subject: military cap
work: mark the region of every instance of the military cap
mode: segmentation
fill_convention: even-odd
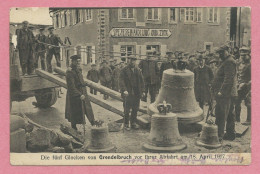
[[[189,54],[190,53],[186,52],[185,51],[184,56],[188,56]]]
[[[228,51],[229,50],[229,46],[225,45],[224,45],[220,47],[216,50],[217,53],[222,51],[226,51],[224,50]]]
[[[138,59],[134,56],[132,55],[128,57],[128,59],[135,60],[136,60]]]
[[[247,46],[242,46],[239,50],[239,51],[250,52],[250,48],[246,47]]]
[[[197,53],[198,53],[202,54],[206,52],[203,50],[198,50]]]
[[[30,26],[27,28],[31,29],[34,29],[34,26]]]
[[[173,51],[172,51],[168,49],[166,52],[166,54],[173,54]]]
[[[93,63],[92,65],[91,63],[91,67],[97,66],[97,65]]]
[[[26,24],[25,23],[29,24],[29,22],[27,21],[23,21],[22,24]]]
[[[189,58],[194,57],[196,56],[193,54],[189,56]]]
[[[48,30],[50,30],[54,29],[54,27],[49,27]]]
[[[69,58],[72,60],[77,60],[82,58],[78,55],[74,55]]]
[[[215,59],[213,59],[209,61],[209,64],[216,63],[219,61]]]
[[[46,30],[42,27],[38,29],[41,31]]]

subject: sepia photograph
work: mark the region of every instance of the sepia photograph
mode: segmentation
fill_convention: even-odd
[[[117,7],[112,8],[74,7],[12,7],[10,11],[9,36],[10,79],[10,159],[12,165],[40,165],[47,161],[55,165],[68,164],[72,161],[82,165],[206,165],[212,164],[233,165],[249,165],[251,161],[251,7]],[[20,162],[24,158],[24,164]]]

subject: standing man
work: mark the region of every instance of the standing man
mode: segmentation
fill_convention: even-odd
[[[188,62],[187,69],[193,72],[194,72],[194,70],[197,66],[197,64],[195,59],[195,55],[190,55],[189,58]]]
[[[164,71],[168,69],[174,68],[173,67],[171,62],[174,58],[174,53],[171,51],[167,51],[166,53],[167,57],[167,61],[166,61],[161,64],[160,71],[160,80],[162,80],[163,72]]]
[[[88,79],[96,83],[100,82],[99,81],[99,73],[97,69],[96,68],[96,64],[92,64],[91,66],[91,70],[88,71],[87,75],[87,79]],[[97,95],[97,90],[94,89],[90,87],[90,93],[93,94],[94,92],[94,95]]]
[[[136,58],[132,56],[128,58],[128,65],[121,70],[119,83],[120,85],[120,89],[122,97],[124,100],[124,106],[123,104],[124,109],[125,119],[124,123],[126,130],[130,130],[132,128],[137,129],[138,129],[138,125],[136,123],[137,112],[139,108],[140,102],[140,100],[144,91],[144,83],[142,74],[139,68],[136,67]],[[130,123],[131,127],[129,125],[129,115],[131,109],[131,114]]]
[[[35,64],[35,68],[38,68],[38,61],[40,57],[41,63],[41,69],[44,70],[46,69],[45,62],[45,55],[46,51],[45,50],[46,48],[44,44],[42,44],[46,42],[46,36],[44,34],[44,28],[40,28],[40,32],[37,36],[36,34],[36,42],[37,40],[36,49],[36,55]]]
[[[112,73],[112,82],[113,90],[118,91],[119,91],[119,78],[121,70],[120,65],[121,64],[117,64],[116,63],[115,68]]]
[[[71,65],[66,72],[67,91],[66,102],[65,117],[70,123],[71,121],[71,127],[77,130],[76,124],[85,124],[85,114],[92,126],[93,125],[95,124],[93,111],[91,105],[90,101],[89,101],[86,89],[84,80],[83,79],[82,70],[80,66],[81,58],[81,57],[77,55],[74,55],[70,57],[71,61]]]
[[[199,63],[199,67],[198,65],[194,70],[194,79],[195,93],[196,99],[199,103],[199,105],[203,111],[204,105],[205,103],[209,103],[211,100],[211,95],[210,90],[212,81],[214,77],[211,69],[209,66],[205,65],[205,59],[200,55],[198,59]]]
[[[33,73],[34,68],[33,51],[33,47],[35,40],[33,33],[28,27],[29,24],[28,21],[23,21],[22,24],[22,29],[18,29],[16,30],[17,40],[17,48],[19,51],[20,64],[22,69],[22,74],[24,75],[28,74],[29,75]]]
[[[251,60],[250,53],[250,49],[247,47],[243,47],[241,48],[240,49],[240,57],[241,61],[238,65],[238,96],[235,105],[236,121],[240,122],[241,104],[243,99],[244,100],[245,100],[247,95],[251,89],[249,83],[251,83],[251,63],[250,58]],[[251,122],[251,107],[246,109],[248,110],[247,114],[247,124]]]
[[[108,88],[111,88],[112,82],[112,71],[110,67],[108,65],[106,60],[105,59],[102,63],[102,66],[99,71],[99,75],[101,84],[102,85]],[[105,95],[104,93],[104,100],[108,99],[108,95]]]
[[[237,96],[237,83],[236,85],[237,77],[236,63],[235,61],[228,51],[229,47],[225,45],[220,47],[217,51],[218,52],[219,56],[222,61],[217,71],[216,76],[214,79],[213,86],[212,85],[215,96],[216,102],[215,114],[216,118],[216,123],[218,127],[218,135],[221,142],[223,138],[224,139],[234,140],[236,135],[235,130],[235,116],[233,113],[233,109],[231,104],[233,99],[233,98]],[[224,138],[224,133],[225,125],[226,123],[226,133]]]
[[[60,37],[59,37],[53,33],[54,29],[55,28],[51,27],[47,30],[49,30],[49,34],[47,38],[47,43],[51,45],[48,46],[47,59],[47,68],[48,72],[52,73],[52,67],[51,63],[53,55],[55,56],[57,66],[60,67],[61,67],[60,56],[60,49],[59,44],[62,45],[63,45],[62,41],[61,41]],[[49,46],[52,45],[54,46]]]
[[[155,57],[157,53],[155,50],[152,54],[153,55],[148,55],[146,60],[141,60],[140,64],[139,62],[139,67],[141,70],[144,78],[145,84],[145,95],[143,99],[146,103],[147,101],[147,95],[149,90],[150,98],[151,96],[151,101],[149,102],[153,103],[155,100],[156,90],[156,86],[158,81],[159,73],[159,69],[157,65],[157,62],[151,59],[155,59]]]

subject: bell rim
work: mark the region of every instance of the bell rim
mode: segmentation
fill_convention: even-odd
[[[87,149],[87,152],[96,153],[100,153],[110,151],[116,148],[113,144],[112,146],[105,148],[99,149],[95,149],[92,147],[87,147],[86,151]]]
[[[202,142],[199,140],[197,140],[195,144],[198,146],[199,146],[207,148],[219,148],[223,145],[220,143],[218,143],[214,145],[206,144]]]
[[[142,146],[144,150],[151,152],[175,152],[183,150],[187,148],[187,144],[184,143],[179,145],[173,146],[168,146],[164,147],[160,146],[161,147],[157,146],[151,145],[147,143],[144,143],[146,144],[142,144],[144,145]]]

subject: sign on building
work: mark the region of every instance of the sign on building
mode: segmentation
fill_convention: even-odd
[[[136,37],[145,38],[152,37],[167,38],[171,36],[171,31],[168,29],[149,29],[131,28],[113,28],[110,32],[110,36],[113,37],[129,37],[138,38]]]

